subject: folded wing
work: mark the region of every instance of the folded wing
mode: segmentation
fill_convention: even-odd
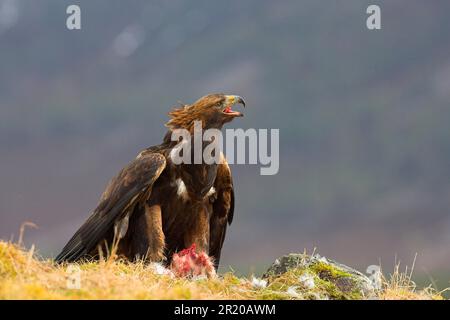
[[[138,157],[121,170],[117,176],[111,180],[103,194],[97,207],[92,214],[69,241],[55,260],[59,263],[65,261],[72,262],[87,256],[105,238],[107,234],[114,227],[114,223],[125,216],[141,200],[145,200],[150,194],[152,186],[166,166],[166,162],[164,156],[158,153],[144,153]]]

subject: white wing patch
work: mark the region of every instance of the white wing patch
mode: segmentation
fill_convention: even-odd
[[[186,186],[184,182],[181,178],[179,178],[176,180],[177,190],[177,195],[185,201],[189,199],[189,196],[187,191]]]
[[[209,197],[215,194],[216,191],[214,187],[211,187],[207,194],[206,193],[206,197]]]
[[[175,184],[171,184],[174,185],[175,185],[177,189],[177,196],[181,198],[184,201],[186,201],[190,199],[187,190],[186,186],[184,182],[181,178],[179,178],[175,180]],[[213,187],[211,187],[207,194],[206,193],[205,198],[207,198],[214,195],[216,193],[216,189]]]

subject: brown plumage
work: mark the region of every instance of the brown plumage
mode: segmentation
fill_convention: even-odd
[[[193,132],[194,121],[201,121],[203,129],[213,128],[221,129],[222,125],[243,114],[230,109],[236,103],[244,104],[242,97],[219,94],[212,94],[203,97],[191,105],[184,105],[169,112],[170,119],[166,125],[169,129],[162,143],[144,150],[112,179],[104,192],[96,209],[70,240],[56,258],[56,262],[71,261],[87,258],[96,258],[106,246],[110,249],[114,240],[120,239],[117,254],[131,260],[142,258],[148,261],[164,261],[169,264],[173,254],[194,244],[198,251],[204,251],[212,257],[217,269],[227,227],[232,222],[234,211],[234,196],[231,170],[222,154],[220,164],[174,164],[169,153],[178,143],[171,140],[171,133],[173,129],[183,128]]]

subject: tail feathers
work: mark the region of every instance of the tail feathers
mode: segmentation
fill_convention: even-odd
[[[57,263],[68,262],[73,262],[88,256],[88,254],[94,250],[100,241],[106,237],[108,231],[112,229],[114,222],[111,218],[116,215],[107,216],[98,213],[94,213],[80,228],[69,241],[58,256],[54,259]]]

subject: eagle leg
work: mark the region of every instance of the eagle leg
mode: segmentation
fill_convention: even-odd
[[[198,252],[204,252],[208,253],[209,249],[210,226],[209,217],[209,213],[207,209],[202,205],[197,212],[197,218],[193,220],[192,225],[186,231],[184,235],[184,247],[188,248],[195,244],[196,250]]]
[[[145,204],[144,210],[133,222],[133,232],[131,240],[131,250],[133,258],[138,259],[143,259],[150,262],[160,261],[164,260],[165,238],[162,228],[162,222],[161,209],[160,205],[156,204],[151,205]]]

